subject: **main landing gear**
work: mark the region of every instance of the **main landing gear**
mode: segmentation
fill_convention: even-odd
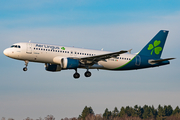
[[[27,71],[27,68],[29,61],[25,60],[25,68],[24,66],[23,71]]]
[[[76,67],[75,72],[73,76],[76,80],[78,77],[79,79],[80,75],[77,71],[77,68]],[[88,70],[84,73],[85,77],[90,77],[91,76],[91,72],[87,69]]]
[[[91,76],[91,72],[87,70],[84,74],[85,76],[86,77],[90,77]]]
[[[91,72],[89,70],[89,66],[85,66],[87,70],[84,74],[86,78],[87,77],[90,77],[91,76]]]
[[[73,76],[76,80],[78,77],[79,79],[80,75],[77,71],[77,68],[74,70],[76,71]]]

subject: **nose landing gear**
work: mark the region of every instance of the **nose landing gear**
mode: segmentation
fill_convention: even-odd
[[[25,66],[27,66],[23,68],[23,71],[27,71],[27,68],[29,61],[25,60]]]
[[[23,71],[27,71],[27,67],[25,67],[24,66]]]

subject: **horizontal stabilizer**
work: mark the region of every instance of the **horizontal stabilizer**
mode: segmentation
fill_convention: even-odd
[[[167,58],[165,59],[153,60],[150,61],[150,63],[158,63],[164,61],[175,59],[176,58]]]

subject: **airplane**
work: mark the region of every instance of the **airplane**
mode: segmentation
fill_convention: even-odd
[[[90,77],[92,73],[88,70],[91,69],[98,69],[119,71],[124,70],[133,70],[160,66],[170,64],[169,60],[176,59],[174,58],[168,58],[164,59],[160,58],[166,41],[167,36],[169,31],[165,30],[160,30],[146,45],[140,52],[134,54],[130,54],[132,49],[128,50],[123,50],[116,52],[112,52],[100,50],[95,50],[79,48],[62,46],[45,44],[37,43],[26,42],[22,43],[17,43],[13,44],[10,48],[5,49],[3,52],[6,56],[14,59],[21,60],[25,62],[25,66],[22,71],[27,71],[27,67],[29,62],[34,62],[45,63],[45,70],[53,72],[70,69],[74,69],[75,71],[74,75],[72,76],[76,79],[80,77],[80,75],[77,71],[78,68],[82,68],[86,69],[86,72],[84,73],[85,77]]]

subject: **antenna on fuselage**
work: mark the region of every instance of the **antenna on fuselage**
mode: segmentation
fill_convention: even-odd
[[[100,50],[103,51],[103,48]]]
[[[31,41],[32,40],[29,40],[29,44]]]

